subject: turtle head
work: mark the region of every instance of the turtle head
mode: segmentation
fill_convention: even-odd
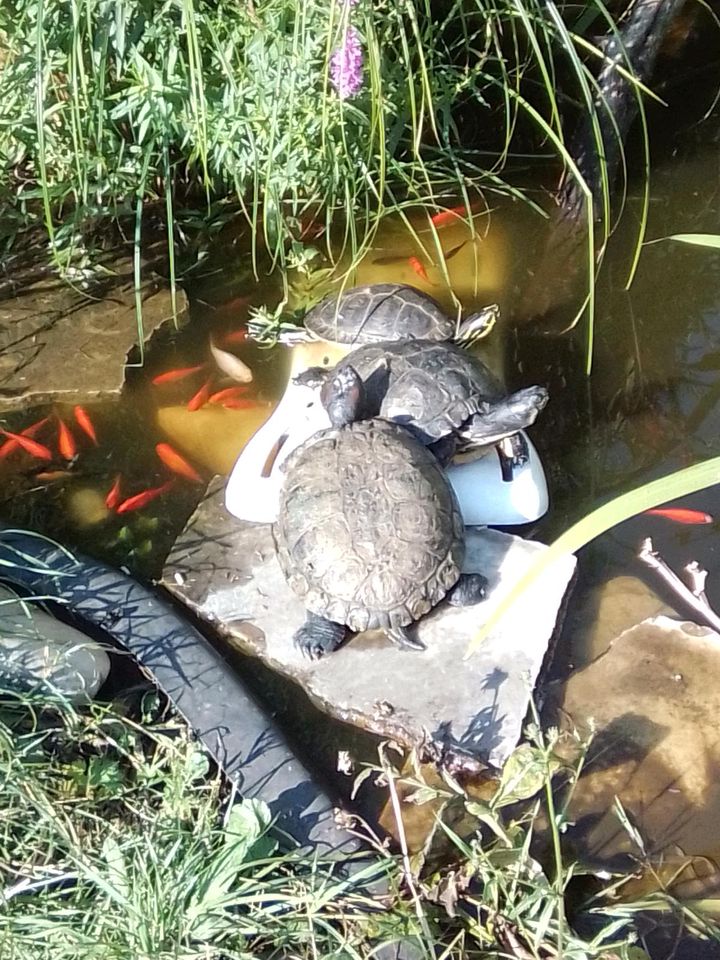
[[[318,366],[313,366],[304,370],[293,378],[293,383],[315,389],[322,387],[326,384],[330,377],[331,369],[326,367]]]
[[[496,304],[492,304],[464,319],[458,326],[455,339],[459,345],[468,346],[476,341],[485,337],[491,332],[499,317],[499,308]]]
[[[363,404],[365,392],[363,381],[355,369],[349,365],[344,365],[341,369],[332,373],[326,380],[321,390],[321,401],[326,410],[333,427],[338,428],[345,426],[359,419],[361,409]]]

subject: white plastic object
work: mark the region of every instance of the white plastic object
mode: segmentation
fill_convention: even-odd
[[[277,519],[280,494],[284,478],[282,465],[292,451],[318,431],[331,425],[319,398],[319,390],[296,384],[292,378],[309,365],[307,358],[294,357],[287,388],[276,410],[244,447],[228,479],[225,497],[226,508],[234,516],[247,522],[272,523]],[[536,521],[548,509],[548,491],[543,467],[536,450],[527,438],[529,461],[521,467],[516,467],[511,481],[503,481],[499,457],[494,450],[471,462],[455,464],[448,468],[447,475],[456,493],[466,525],[516,525]]]

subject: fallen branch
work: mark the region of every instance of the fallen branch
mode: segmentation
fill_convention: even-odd
[[[655,550],[651,539],[646,537],[638,554],[639,559],[655,570],[679,598],[694,610],[720,634],[720,618],[710,605],[704,592],[704,587],[707,571],[703,570],[695,561],[685,568],[692,581],[691,588],[681,580]]]

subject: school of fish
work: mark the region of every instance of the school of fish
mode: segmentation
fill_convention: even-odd
[[[33,479],[43,482],[52,482],[72,475],[68,468],[73,466],[81,451],[81,441],[99,446],[97,431],[90,415],[84,407],[78,405],[73,408],[73,423],[56,413],[46,416],[16,433],[0,427],[0,436],[5,438],[0,445],[0,462],[21,453],[45,465],[62,459],[67,466],[61,469],[42,469],[32,473]],[[186,402],[188,411],[193,412],[208,404],[222,406],[228,409],[243,409],[255,405],[255,401],[247,395],[253,378],[251,369],[238,357],[214,343],[211,338],[209,345],[211,357],[222,378],[236,381],[236,386],[223,386],[212,372]],[[141,509],[171,490],[178,478],[195,483],[203,483],[203,478],[191,463],[168,443],[157,443],[155,453],[162,467],[172,475],[161,484],[132,493],[123,491],[124,481],[122,475],[117,474],[103,501],[109,512],[121,515]],[[209,363],[169,370],[152,377],[151,384],[156,387],[177,383],[208,370]],[[222,342],[225,347],[245,343],[248,331],[241,329],[226,334]]]

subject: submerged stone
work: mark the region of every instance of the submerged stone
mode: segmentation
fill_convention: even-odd
[[[0,686],[25,690],[41,688],[51,693],[58,693],[75,702],[82,702],[94,696],[108,675],[110,667],[109,657],[99,644],[75,628],[54,618],[29,602],[23,602],[10,590],[0,585]]]
[[[135,306],[135,293],[132,281],[125,280],[114,286],[104,297],[90,298],[61,282],[34,284],[19,295],[0,302],[0,413],[48,401],[72,402],[118,396],[123,386],[128,355],[141,337],[146,341],[163,324],[173,317],[171,295],[164,283],[155,278],[147,281],[142,288],[142,331],[139,330]],[[187,300],[179,289],[176,298],[178,315],[185,312]]]
[[[163,575],[164,585],[245,652],[253,653],[274,669],[301,685],[316,704],[334,717],[412,747],[421,747],[476,771],[484,762],[499,767],[518,742],[529,703],[576,560],[570,556],[552,566],[505,616],[473,655],[465,659],[470,641],[501,596],[518,580],[531,561],[547,549],[543,545],[488,529],[468,528],[465,570],[481,572],[489,579],[488,599],[473,607],[455,608],[443,603],[418,624],[418,635],[428,649],[422,653],[398,650],[378,631],[352,637],[341,649],[317,663],[308,662],[293,645],[293,634],[306,618],[303,604],[289,588],[278,564],[270,526],[233,521],[224,509],[222,484],[215,483],[172,550]]]
[[[603,655],[568,680],[561,711],[582,729],[593,722],[596,731],[585,770],[576,790],[569,815],[574,824],[570,834],[583,858],[621,867],[637,861],[652,861],[656,868],[641,879],[642,887],[656,889],[661,878],[680,896],[717,896],[720,891],[720,871],[715,864],[719,856],[716,824],[720,818],[720,734],[716,720],[720,712],[720,687],[714,680],[720,673],[720,636],[709,627],[656,615],[622,632]],[[639,848],[636,835],[622,826],[622,808],[642,839],[644,849]]]

